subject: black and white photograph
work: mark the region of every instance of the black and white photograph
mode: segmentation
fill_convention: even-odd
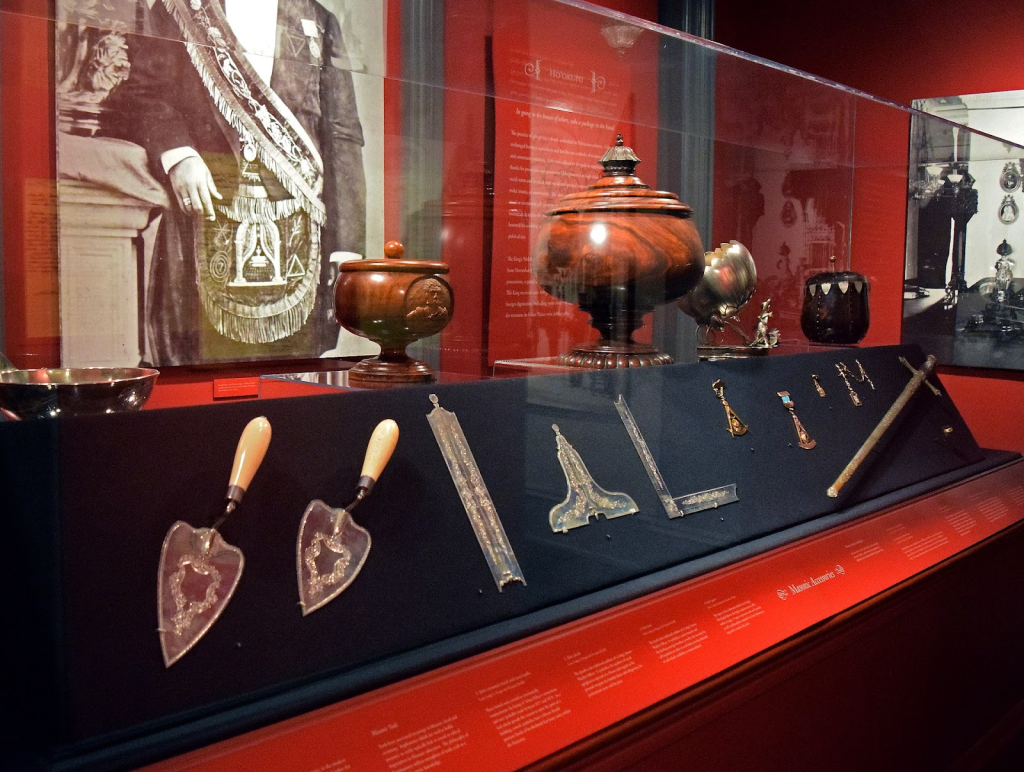
[[[1016,263],[1024,252],[1024,224],[1019,217],[1024,198],[1021,183],[1024,149],[993,137],[1024,143],[1024,90],[916,100],[913,106],[926,115],[912,115],[902,342],[915,342],[935,354],[940,363],[971,367],[1024,370],[1024,284]]]
[[[308,358],[373,353],[375,346],[340,329],[334,317],[333,288],[339,262],[383,252],[383,0],[60,0],[55,28],[57,148],[62,360],[65,365],[179,365],[260,359]]]

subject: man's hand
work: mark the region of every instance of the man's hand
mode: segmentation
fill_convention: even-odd
[[[223,200],[204,161],[199,156],[190,156],[174,165],[169,172],[171,186],[179,205],[186,214],[203,215],[208,220],[212,221],[216,219],[212,198]]]

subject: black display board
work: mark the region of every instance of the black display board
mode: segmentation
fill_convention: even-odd
[[[0,424],[0,478],[3,492],[3,579],[11,600],[5,668],[10,707],[36,731],[33,743],[81,759],[93,751],[136,763],[350,696],[644,593],[998,465],[1011,456],[979,449],[951,400],[922,388],[859,475],[833,500],[824,493],[910,379],[898,356],[919,367],[925,357],[917,347],[883,347],[712,363],[570,374],[240,403],[88,418]],[[228,609],[192,651],[168,670],[163,666],[156,628],[156,564],[165,532],[176,519],[207,526],[220,510],[237,438],[248,419],[263,414],[274,427],[269,452],[240,509],[221,530],[246,556],[245,572]],[[372,534],[373,548],[357,581],[331,604],[303,619],[295,585],[295,539],[300,516],[312,498],[340,507],[350,499],[370,431],[385,416],[397,420],[402,432],[393,460],[355,519]],[[528,583],[497,591],[427,421],[431,393],[457,414]],[[558,534],[549,529],[548,511],[566,496],[566,482],[556,457],[554,422],[582,457],[598,485],[633,496],[641,512]],[[673,495],[736,483],[740,502],[669,520],[613,405],[624,395]],[[834,365],[842,360],[855,371],[858,358],[875,384],[853,383],[864,404],[854,407]],[[733,438],[710,383],[721,378],[730,403],[751,430]],[[801,422],[818,443],[812,451],[798,448],[792,420],[777,394],[789,390]],[[817,395],[810,374],[817,373],[828,395]]]

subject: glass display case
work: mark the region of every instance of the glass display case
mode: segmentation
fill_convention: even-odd
[[[929,349],[900,344],[908,200],[964,171],[950,165],[941,181],[911,150],[911,120],[944,137],[952,123],[665,28],[571,0],[281,3],[262,34],[219,0],[49,2],[3,0],[0,7],[3,168],[3,349],[42,393],[61,390],[57,368],[153,366],[162,372],[149,408],[117,402],[103,414],[20,420],[13,404],[0,422],[3,575],[9,591],[9,711],[27,726],[18,741],[37,763],[100,768],[151,761],[383,686],[628,601],[1017,461],[1015,455],[981,449],[936,376],[922,373]],[[356,388],[347,369],[379,348],[418,359],[420,377]],[[259,398],[194,405],[173,387],[243,374],[264,374]],[[241,430],[259,415],[274,428],[262,466],[249,487],[229,472]],[[177,522],[196,530],[200,553],[231,547],[245,556],[161,566]],[[401,433],[389,465],[369,482],[361,463],[374,426],[392,417]],[[1017,145],[957,126],[972,162],[1001,166],[1024,155]],[[367,500],[312,545],[297,534],[308,504],[342,505]],[[340,585],[331,602],[308,614],[296,583]],[[170,634],[160,603],[189,639],[169,665],[160,639]],[[224,483],[235,502],[249,488],[237,514],[219,521]],[[333,292],[339,276],[368,275],[352,296]],[[865,457],[830,495],[860,449]]]

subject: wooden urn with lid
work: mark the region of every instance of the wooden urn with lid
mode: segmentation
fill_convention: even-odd
[[[801,328],[807,338],[814,342],[831,345],[848,345],[857,343],[867,335],[870,322],[869,303],[869,282],[865,276],[857,272],[832,270],[813,275],[806,280],[801,316]],[[830,262],[834,268],[836,257],[830,257]]]
[[[410,383],[429,383],[437,379],[433,369],[424,362],[410,358],[405,351],[406,345],[439,332],[450,322],[453,311],[453,289],[443,277],[450,271],[446,263],[404,259],[404,246],[393,240],[384,246],[385,259],[366,259],[342,263],[335,291],[335,308],[338,321],[347,330],[378,343],[382,349],[379,355],[360,362],[348,372],[349,385],[365,388],[377,388]]]
[[[533,272],[541,287],[555,298],[576,304],[589,315],[601,338],[594,343],[578,344],[558,358],[561,364],[593,368],[608,368],[668,364],[674,360],[654,347],[633,341],[632,334],[643,325],[643,317],[657,306],[677,299],[692,289],[704,274],[704,250],[689,207],[673,193],[652,190],[633,173],[640,160],[618,135],[616,144],[600,160],[605,174],[585,191],[565,196],[548,214],[533,253]]]

